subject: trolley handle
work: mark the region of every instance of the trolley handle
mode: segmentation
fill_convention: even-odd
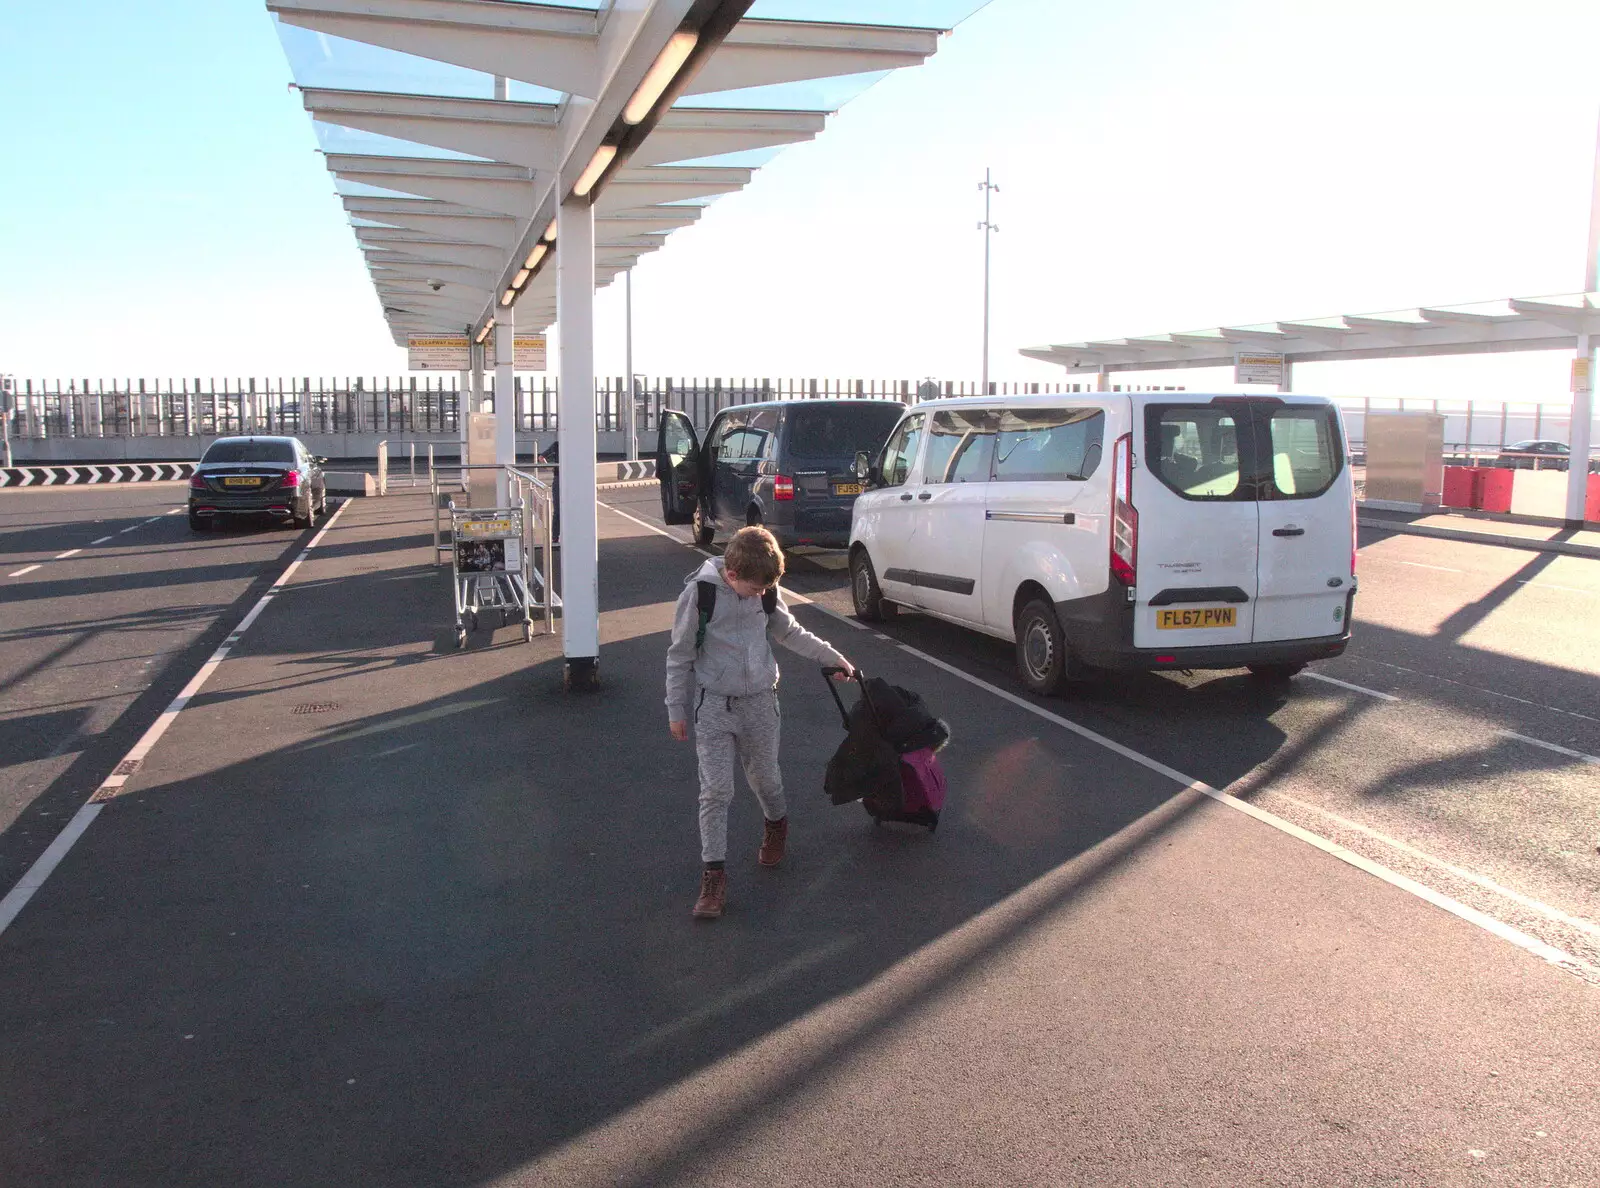
[[[850,727],[849,717],[832,678],[847,671],[844,667],[836,666],[824,666],[821,670],[830,693],[839,710],[843,727],[847,732]],[[882,724],[866,688],[865,679],[861,669],[857,667],[854,671],[854,678],[860,686],[862,699],[875,726],[881,734]]]

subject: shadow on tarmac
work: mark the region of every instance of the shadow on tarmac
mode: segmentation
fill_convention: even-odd
[[[841,734],[833,705],[807,661],[785,661],[783,761],[792,823],[790,855],[777,871],[755,866],[760,811],[742,786],[730,816],[730,913],[712,926],[688,918],[698,870],[693,748],[669,740],[662,697],[665,610],[695,558],[660,537],[605,540],[600,581],[606,616],[600,693],[579,699],[562,694],[559,636],[511,650],[451,654],[449,588],[431,565],[365,573],[347,563],[374,553],[346,548],[344,577],[294,585],[240,650],[268,680],[195,699],[201,716],[247,733],[325,677],[296,675],[307,667],[385,687],[394,706],[317,721],[300,740],[241,757],[237,742],[218,737],[215,767],[112,800],[63,868],[0,943],[0,1183],[475,1184],[521,1168],[774,1032],[800,1023],[1055,873],[1045,893],[897,1002],[789,1068],[735,1119],[681,1135],[674,1155],[617,1183],[673,1182],[736,1129],[749,1134],[818,1075],[934,1000],[944,987],[1186,818],[1194,795],[901,654],[892,644],[798,611],[867,669],[919,689],[955,729],[945,760],[953,799],[938,833],[871,827],[858,806],[831,807],[820,792],[823,766]],[[1219,788],[1284,753],[1283,697],[1234,676],[1187,683],[1157,677],[1074,692],[1071,716]],[[1008,670],[994,682],[1012,690],[1009,649],[930,619],[906,618],[895,634],[955,662]],[[1354,704],[1333,715],[1326,738],[1365,709]]]

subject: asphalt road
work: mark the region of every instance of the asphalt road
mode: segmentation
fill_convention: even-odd
[[[758,812],[747,795],[734,803],[728,917],[694,925],[693,752],[668,740],[660,697],[663,632],[695,553],[649,529],[656,500],[647,488],[603,496],[636,519],[602,510],[602,693],[577,700],[561,694],[559,637],[483,631],[458,653],[422,497],[352,501],[0,940],[0,1183],[35,1184],[1339,1184],[1586,1184],[1600,1182],[1600,990],[1492,931],[1507,920],[1580,957],[1593,929],[1595,768],[1550,746],[1596,754],[1593,701],[1595,562],[1528,567],[1529,555],[1397,537],[1364,539],[1356,651],[1278,696],[1227,675],[1128,681],[1045,703],[1018,696],[1006,647],[912,615],[872,632],[832,615],[848,598],[836,558],[796,562],[797,616],[869,669],[920,689],[957,730],[945,759],[954,797],[938,834],[874,828],[815,794],[839,721],[815,674],[786,663],[783,756],[793,824],[791,854],[776,872],[754,867]],[[30,514],[15,567],[0,570],[1,660],[8,722],[94,702],[123,665],[163,656],[106,732],[30,802],[69,815],[311,537],[270,531],[191,539],[158,498],[112,539],[167,535],[76,593],[79,631],[131,605],[197,607],[186,647],[128,643],[105,666],[30,650],[47,621],[30,589],[117,502],[70,507],[0,502],[0,514]],[[1311,843],[1336,840],[1416,886],[1395,885]],[[25,857],[43,820],[27,806],[2,834]],[[1192,778],[1272,813],[1281,828],[1183,786]],[[1430,894],[1482,907],[1481,921],[1449,913]],[[1521,606],[1545,607],[1540,630],[1523,629]],[[16,738],[67,738],[36,722]]]
[[[1600,756],[1600,561],[1365,530],[1359,536],[1357,627],[1347,655],[1310,669],[1359,688],[1300,677],[1288,695],[1265,694],[1241,674],[1154,675],[1078,687],[1064,702],[1030,699],[1141,753],[1278,814],[1600,967],[1600,767],[1578,756]],[[906,614],[878,630],[1021,697],[1009,646],[926,617]],[[852,610],[842,553],[798,555],[786,583],[842,615]],[[605,502],[661,527],[656,491],[639,488],[608,493]]]
[[[187,490],[182,482],[0,492],[0,756],[0,887],[10,888],[240,617],[306,534],[236,527],[195,536],[181,511]]]

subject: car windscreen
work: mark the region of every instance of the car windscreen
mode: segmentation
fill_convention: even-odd
[[[797,459],[848,463],[860,450],[875,455],[882,446],[905,410],[902,404],[888,401],[865,400],[847,405],[798,406],[788,412],[787,453]]]
[[[274,463],[292,465],[296,462],[294,447],[289,442],[260,440],[225,440],[214,443],[206,452],[201,464],[228,463]]]

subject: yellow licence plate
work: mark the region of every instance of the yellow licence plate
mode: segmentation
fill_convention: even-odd
[[[838,496],[851,495],[860,495],[862,492],[862,485],[858,483],[848,483],[844,484],[835,484],[833,488],[834,494]]]
[[[1215,607],[1164,608],[1157,610],[1157,628],[1162,629],[1191,629],[1232,627],[1236,625],[1236,608],[1231,606]]]
[[[262,479],[258,477],[237,477],[232,476],[224,478],[224,485],[230,487],[255,487],[261,485]]]

